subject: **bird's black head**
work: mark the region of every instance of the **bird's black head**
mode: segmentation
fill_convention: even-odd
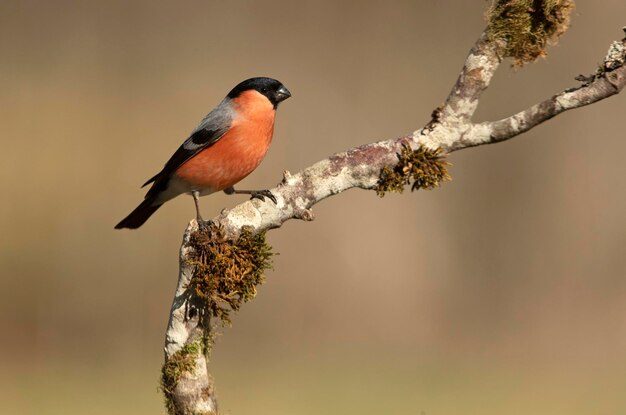
[[[237,97],[242,93],[249,90],[255,90],[268,98],[275,108],[277,107],[279,103],[285,100],[291,96],[290,91],[280,82],[274,79],[266,77],[254,77],[241,82],[231,90],[227,96],[232,99]]]

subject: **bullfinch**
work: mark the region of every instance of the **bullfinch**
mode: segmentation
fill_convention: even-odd
[[[125,218],[116,225],[116,229],[126,228],[135,229],[141,226],[164,203],[183,193],[188,193],[193,196],[198,220],[202,221],[198,203],[198,197],[221,191],[230,194],[240,193],[249,194],[255,199],[267,197],[276,203],[275,197],[267,190],[254,191],[246,190],[235,190],[233,186],[251,173],[261,162],[266,154],[272,140],[276,110],[279,104],[291,96],[290,91],[280,82],[274,79],[265,77],[256,77],[245,80],[233,88],[228,94],[201,122],[167,162],[162,170],[146,182],[142,187],[152,183],[142,203]]]

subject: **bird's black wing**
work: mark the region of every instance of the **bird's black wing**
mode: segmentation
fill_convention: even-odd
[[[201,151],[214,144],[228,131],[231,125],[232,115],[232,111],[229,110],[228,103],[223,102],[207,115],[193,132],[177,150],[167,162],[162,170],[141,186],[143,187],[155,181],[155,184],[149,191],[145,198],[162,190],[156,183],[162,182],[164,186],[172,175],[181,165]]]
[[[219,140],[227,130],[227,128],[221,130],[212,130],[202,129],[195,132],[180,146],[169,160],[161,171],[141,186],[143,187],[155,181],[160,177],[164,177],[168,176],[189,159],[204,149],[210,146]]]

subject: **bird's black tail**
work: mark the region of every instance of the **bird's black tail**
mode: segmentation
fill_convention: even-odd
[[[152,198],[147,198],[135,209],[125,218],[116,225],[114,229],[120,229],[124,228],[135,229],[139,227],[146,222],[149,217],[161,206],[161,204],[153,205],[154,199]]]

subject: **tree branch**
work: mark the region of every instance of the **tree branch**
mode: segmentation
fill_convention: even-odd
[[[579,87],[566,90],[544,101],[514,115],[497,121],[478,124],[473,126],[472,131],[463,141],[462,146],[450,150],[456,150],[470,146],[494,143],[507,140],[523,133],[565,111],[577,108],[591,104],[619,93],[626,84],[626,67],[623,60],[624,49],[626,48],[626,41],[612,43],[606,58],[604,66],[614,67],[614,62],[611,57],[617,51],[622,53],[622,63],[607,71],[606,67],[601,76],[595,75],[584,78],[590,81]]]
[[[190,240],[191,234],[198,229],[197,223],[193,220],[185,231],[179,257],[179,275],[177,287],[171,309],[165,341],[165,363],[162,369],[161,388],[165,396],[166,406],[170,414],[208,414],[217,412],[217,404],[214,391],[213,381],[208,371],[209,354],[210,350],[207,343],[211,338],[212,330],[209,317],[201,300],[189,287],[195,268],[189,264]]]
[[[235,240],[246,225],[256,233],[279,227],[289,219],[313,220],[312,206],[324,199],[352,188],[376,189],[383,167],[397,164],[402,147],[437,149],[444,155],[460,149],[503,141],[519,135],[567,110],[590,104],[619,93],[626,83],[626,39],[613,43],[601,70],[587,79],[583,85],[563,92],[525,110],[502,120],[473,124],[471,120],[482,92],[487,88],[494,73],[501,61],[499,51],[503,49],[504,40],[490,40],[485,31],[477,41],[466,60],[462,70],[443,107],[434,113],[430,124],[408,136],[364,145],[336,154],[293,175],[286,171],[281,183],[271,191],[277,200],[277,204],[255,200],[245,202],[229,210],[225,210],[211,221],[222,229],[226,237]],[[190,235],[198,229],[196,221],[192,220],[186,230],[180,252],[180,274],[166,335],[164,375],[162,384],[168,409],[173,414],[205,414],[217,410],[212,381],[207,371],[210,345],[214,330],[205,306],[189,286],[196,268],[188,260]]]
[[[483,32],[471,50],[465,62],[461,72],[441,111],[440,120],[451,123],[455,121],[462,123],[467,123],[473,115],[478,105],[478,101],[482,93],[488,86],[501,61],[498,51],[502,46],[502,41],[490,41],[487,32]]]

